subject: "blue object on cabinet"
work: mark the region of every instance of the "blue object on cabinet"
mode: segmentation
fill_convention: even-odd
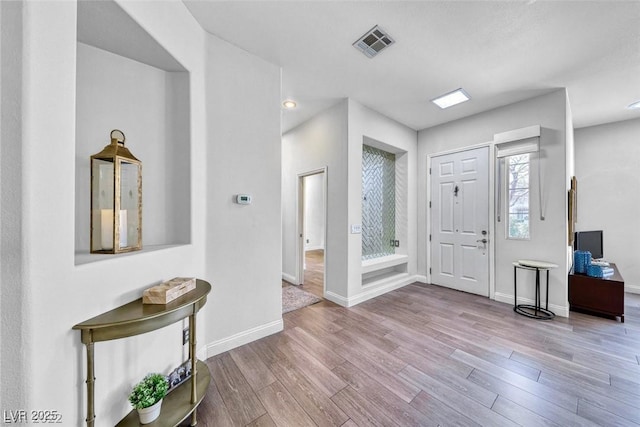
[[[588,251],[574,251],[574,273],[584,274],[588,274],[587,270],[591,263],[591,253]],[[594,276],[597,277],[599,276]]]

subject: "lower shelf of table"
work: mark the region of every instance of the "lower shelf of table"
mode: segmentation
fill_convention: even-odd
[[[195,403],[191,403],[191,380],[186,381],[168,394],[163,401],[160,416],[153,422],[144,426],[153,427],[174,427],[178,425],[193,413],[204,397],[211,379],[209,370],[206,364],[198,359],[197,364],[197,376],[196,386],[198,399]],[[139,421],[138,411],[134,409],[122,420],[116,425],[120,427],[142,426]]]
[[[532,318],[542,320],[549,320],[554,318],[555,314],[549,310],[539,307],[532,305],[525,304],[521,304],[514,307],[514,311],[519,314]]]

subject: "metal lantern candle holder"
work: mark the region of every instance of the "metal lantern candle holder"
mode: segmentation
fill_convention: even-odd
[[[111,131],[110,138],[111,142],[100,152],[91,157],[91,218],[90,253],[113,254],[141,250],[142,244],[142,164],[125,146],[125,134],[121,131],[116,129]]]

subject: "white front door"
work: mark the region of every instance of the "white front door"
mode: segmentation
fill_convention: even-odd
[[[489,297],[489,221],[489,211],[488,146],[431,158],[430,168],[431,184],[431,198],[430,202],[431,222],[430,246],[431,260],[431,282],[440,285],[459,290]]]

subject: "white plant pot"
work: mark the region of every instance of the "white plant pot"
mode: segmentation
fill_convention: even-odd
[[[137,409],[139,416],[141,424],[147,424],[152,422],[157,419],[160,414],[162,402],[162,399],[153,405],[147,408]]]

